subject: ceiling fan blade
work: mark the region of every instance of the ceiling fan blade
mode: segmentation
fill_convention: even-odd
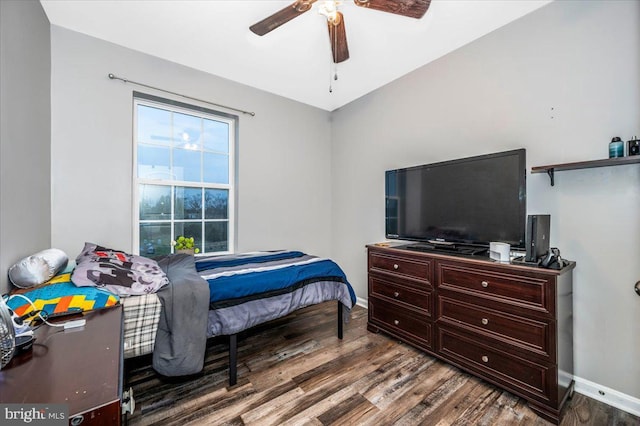
[[[295,18],[308,11],[317,0],[297,0],[297,1],[277,12],[251,26],[250,30],[256,34],[262,36]]]
[[[422,18],[429,7],[431,0],[354,0],[354,3],[359,6],[396,14],[404,16],[411,17],[418,19]]]
[[[340,12],[336,12],[336,18],[334,21],[328,20],[328,27],[333,59],[333,63],[339,63],[349,59],[349,54],[346,36],[345,26],[343,14]]]

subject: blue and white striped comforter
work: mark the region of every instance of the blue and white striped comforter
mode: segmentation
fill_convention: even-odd
[[[196,267],[198,272],[210,285],[209,336],[234,334],[264,322],[284,316],[303,307],[331,300],[340,301],[345,307],[345,320],[356,301],[356,296],[344,273],[339,266],[329,259],[321,258],[296,251],[272,251],[197,258]]]

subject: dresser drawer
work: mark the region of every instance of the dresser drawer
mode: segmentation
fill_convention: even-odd
[[[369,280],[370,290],[370,295],[380,297],[385,297],[398,302],[402,302],[424,311],[426,315],[431,316],[432,308],[432,295],[431,291],[419,291],[378,278],[370,276]]]
[[[439,268],[439,277],[438,286],[441,288],[470,293],[482,298],[488,299],[523,307],[547,314],[553,314],[554,307],[552,301],[553,290],[549,282],[543,278],[530,277],[525,275],[511,275],[489,270],[467,268],[453,264],[440,263]]]
[[[373,252],[369,255],[369,267],[371,272],[378,272],[400,276],[404,278],[410,278],[431,283],[432,281],[432,261],[423,259],[416,259],[409,257],[401,257]]]
[[[441,296],[438,296],[438,321],[461,327],[467,330],[489,336],[547,358],[555,359],[555,355],[552,351],[550,331],[554,322],[539,321],[505,313]]]
[[[507,385],[511,389],[524,393],[546,403],[550,402],[550,391],[556,384],[554,380],[557,369],[550,365],[538,364],[522,358],[497,350],[456,332],[446,327],[440,326],[438,330],[437,343],[438,347],[437,351],[447,359],[478,374],[482,377],[502,385]]]
[[[369,318],[371,322],[394,334],[399,334],[405,336],[423,346],[430,348],[432,341],[432,326],[428,319],[427,315],[408,309],[403,305],[390,302],[372,297],[370,297],[368,302],[369,306]]]

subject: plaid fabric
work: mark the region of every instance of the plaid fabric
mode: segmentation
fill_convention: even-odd
[[[159,321],[162,306],[159,299],[156,294],[145,294],[147,295],[124,297],[120,299],[124,309],[124,358],[131,358],[152,353]]]

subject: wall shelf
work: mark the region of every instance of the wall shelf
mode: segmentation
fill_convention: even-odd
[[[541,173],[546,172],[550,178],[551,186],[554,186],[554,175],[555,171],[559,171],[581,169],[622,165],[640,163],[640,155],[612,158],[597,160],[558,164],[532,167],[531,173]]]

